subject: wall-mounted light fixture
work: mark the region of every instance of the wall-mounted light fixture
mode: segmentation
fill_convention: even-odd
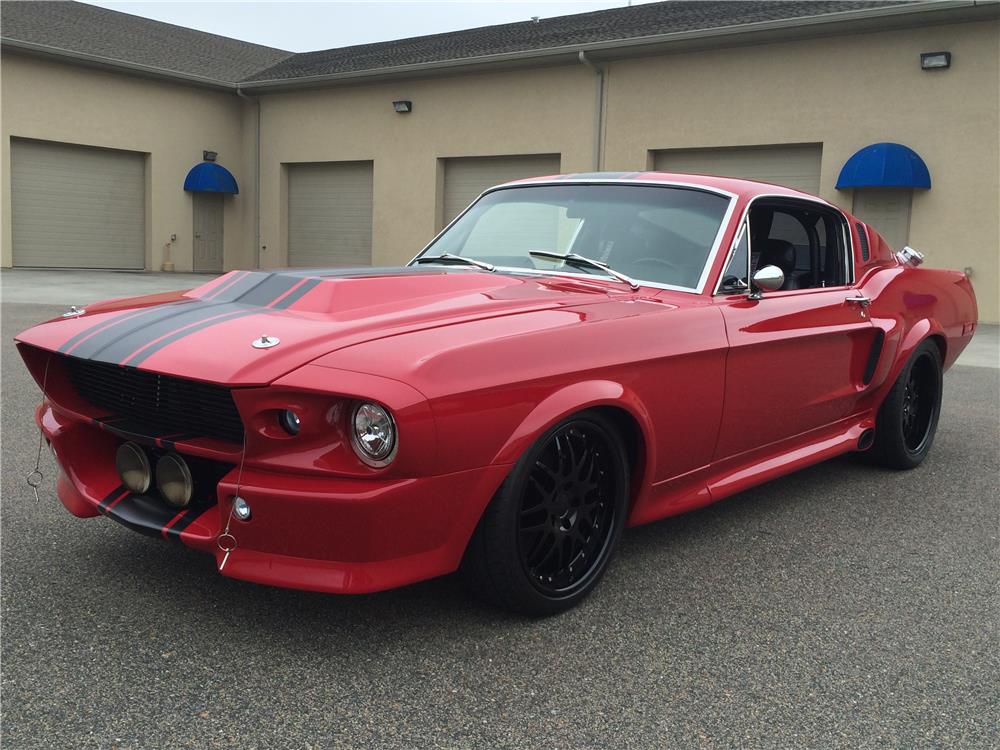
[[[205,150],[203,152],[203,161],[215,162],[217,158],[217,152],[213,151]]]
[[[948,51],[940,51],[938,52],[929,52],[920,54],[921,68],[925,70],[942,69],[946,69],[950,67],[951,61],[951,53]]]
[[[395,112],[400,113],[408,113],[412,111],[412,101],[406,100],[397,100],[393,102],[393,108]]]

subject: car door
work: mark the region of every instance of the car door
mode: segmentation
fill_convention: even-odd
[[[748,263],[769,266],[766,249],[770,243],[786,250],[791,243],[798,261],[784,270],[790,287],[788,276],[797,277],[802,287],[751,295],[736,284],[715,297],[723,315],[730,347],[727,359],[724,412],[714,459],[720,460],[834,423],[853,413],[864,390],[862,381],[876,334],[867,312],[867,304],[852,284],[853,256],[844,216],[824,207],[821,213],[829,258],[822,257],[823,243],[804,228],[801,236],[792,236],[788,229],[754,230],[752,212],[749,225],[744,226],[730,266],[741,263],[737,253],[746,252]],[[840,272],[833,270],[835,253],[843,253]],[[786,200],[780,207],[794,213],[797,205]],[[808,205],[806,216],[816,215],[816,208]],[[754,251],[754,244],[766,247]]]

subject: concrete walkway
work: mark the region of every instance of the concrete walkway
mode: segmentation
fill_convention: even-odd
[[[23,303],[83,306],[97,301],[126,296],[135,296],[196,287],[216,277],[212,274],[197,274],[130,271],[44,270],[3,269],[0,273],[0,300],[4,303]]]
[[[128,296],[134,296],[195,287],[215,278],[209,274],[166,273],[158,272],[39,270],[4,269],[0,274],[0,301],[7,303],[53,304],[68,307],[72,305],[85,305],[100,300]],[[965,366],[1000,368],[1000,326],[981,323],[972,341],[956,364]]]

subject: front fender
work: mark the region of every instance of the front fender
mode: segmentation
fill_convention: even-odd
[[[496,464],[512,464],[547,430],[565,418],[584,410],[597,407],[611,407],[623,410],[633,418],[639,428],[643,444],[647,446],[655,445],[655,429],[650,415],[642,402],[632,390],[620,383],[608,380],[590,380],[571,384],[554,391],[536,405],[520,423],[497,453],[491,463]],[[655,458],[652,452],[647,452],[645,472],[649,474],[654,468],[652,464]]]

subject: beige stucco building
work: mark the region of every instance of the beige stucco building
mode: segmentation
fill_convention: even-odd
[[[463,206],[493,182],[541,173],[660,168],[754,177],[808,189],[876,224],[893,244],[908,243],[927,253],[929,264],[971,269],[984,321],[1000,321],[1000,8],[995,2],[904,3],[775,3],[761,14],[712,18],[696,3],[661,3],[357,48],[295,55],[77,4],[4,3],[2,76],[2,262],[3,266],[110,267],[209,271],[251,266],[404,264]],[[840,169],[855,151],[885,141],[904,144],[921,156],[931,175],[931,189],[836,189]],[[208,150],[236,178],[239,194],[185,192],[185,176]],[[924,69],[921,53],[949,52],[949,67]],[[197,66],[177,63],[178,49],[199,50]],[[59,12],[73,19],[63,32],[51,19]],[[168,52],[154,42],[166,33],[173,41]],[[409,102],[410,112],[396,112],[393,102]]]

